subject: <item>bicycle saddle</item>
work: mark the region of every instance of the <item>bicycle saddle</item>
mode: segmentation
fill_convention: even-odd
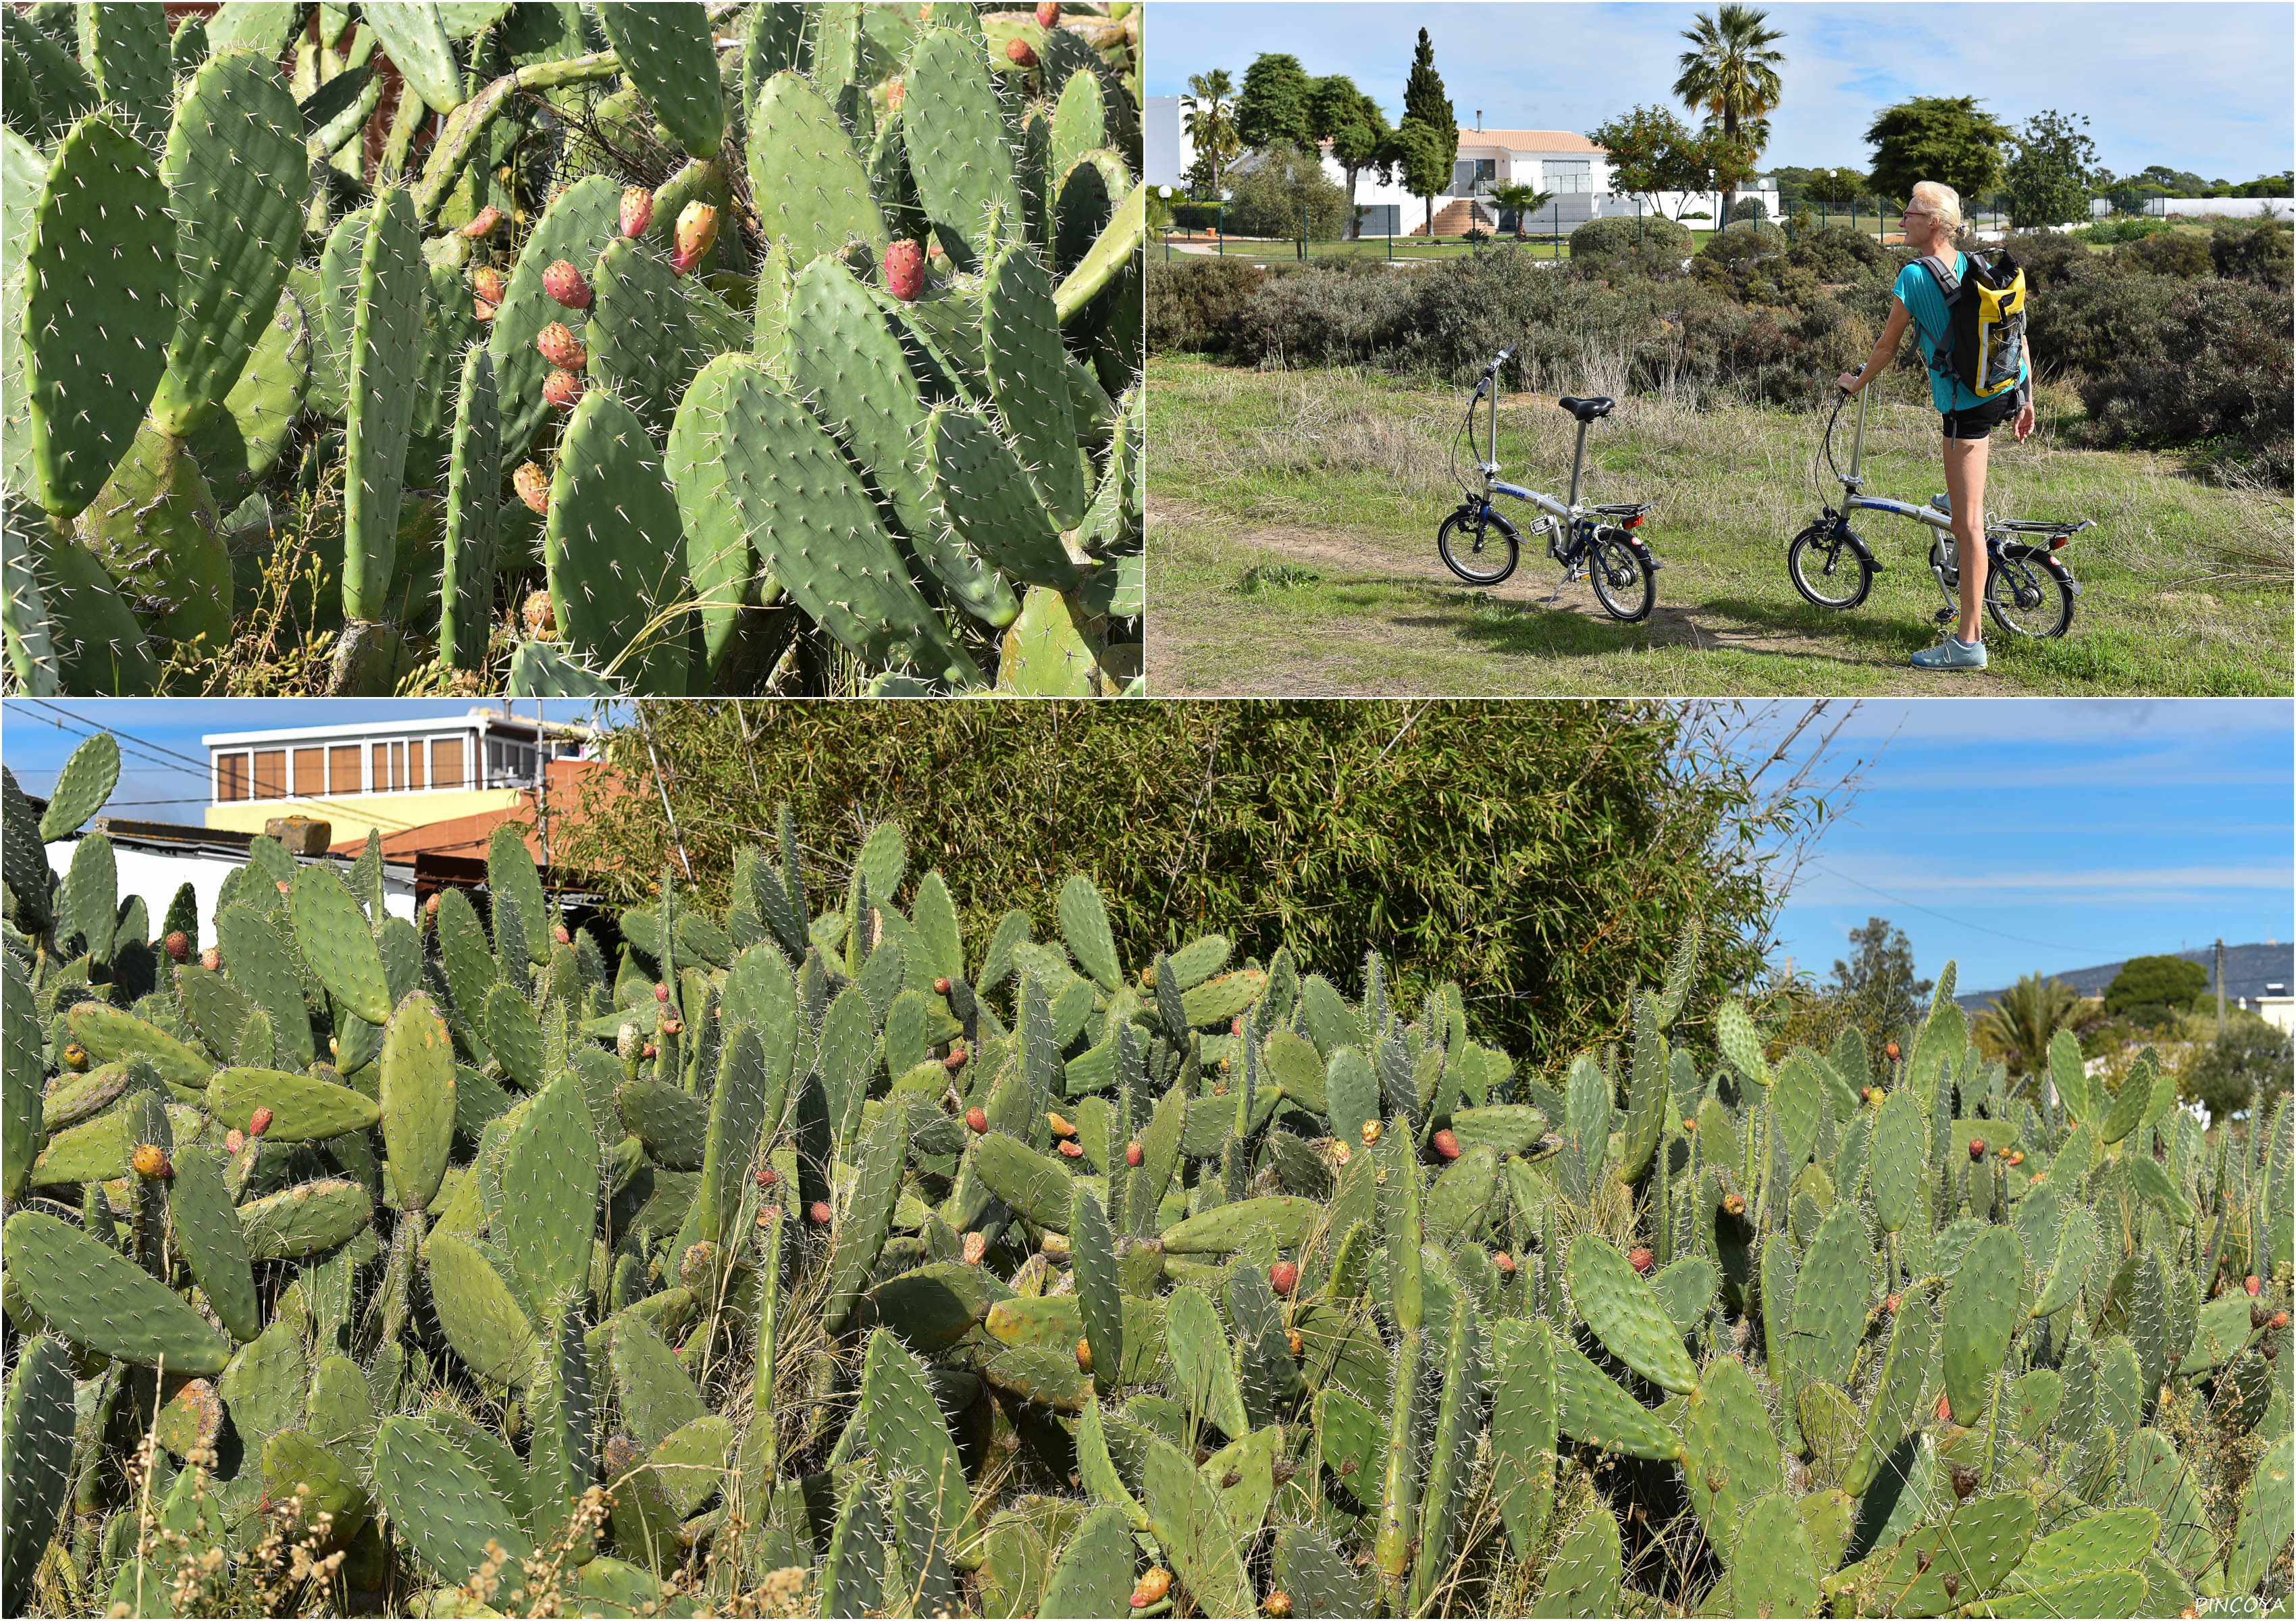
[[[1564,397],[1558,399],[1557,403],[1560,407],[1570,412],[1580,423],[1588,423],[1608,415],[1613,409],[1614,401],[1607,397],[1572,398]]]

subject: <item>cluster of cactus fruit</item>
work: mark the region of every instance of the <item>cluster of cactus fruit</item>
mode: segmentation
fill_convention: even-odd
[[[1124,4],[1004,14],[962,4],[305,5],[238,0],[174,30],[154,4],[92,0],[6,12],[4,66],[5,620],[10,679],[33,693],[150,692],[213,670],[268,590],[332,638],[332,691],[436,687],[576,695],[818,690],[832,668],[891,695],[987,687],[1060,696],[1125,692],[1137,679],[1144,607],[1138,13]],[[379,59],[398,71],[398,113],[373,172],[361,156],[382,91]],[[309,560],[291,591],[278,580],[281,553]]]
[[[722,909],[680,892],[570,930],[514,835],[490,849],[486,913],[454,892],[411,919],[387,914],[376,847],[343,874],[260,841],[205,925],[180,896],[155,947],[142,900],[119,901],[109,843],[85,833],[61,877],[37,854],[101,805],[118,758],[100,738],[67,768],[43,816],[5,778],[6,1610],[188,1604],[299,1540],[283,1600],[419,1613],[1249,1614],[2172,1615],[2207,1599],[2285,1609],[2291,1542],[2291,1114],[2204,1131],[2148,1058],[2112,1089],[2060,1038],[2042,1085],[2016,1087],[1970,1047],[1948,972],[1926,1021],[1870,1056],[1858,1037],[1775,1056],[1736,1001],[1690,1017],[1696,932],[1607,1049],[1541,1081],[1472,1038],[1456,984],[1406,1006],[1373,956],[1353,1001],[1289,954],[1234,967],[1226,940],[1201,937],[1128,974],[1095,885],[1069,877],[1042,940],[1021,910],[968,932],[939,872],[912,876],[898,828],[876,827],[837,880],[782,815],[778,852],[744,851]]]

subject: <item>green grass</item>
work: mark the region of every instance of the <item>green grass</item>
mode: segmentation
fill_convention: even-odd
[[[1805,604],[1784,573],[1785,544],[1822,505],[1810,474],[1823,419],[1811,412],[1633,397],[1591,432],[1585,499],[1660,499],[1645,532],[1662,564],[1652,620],[1634,627],[1610,621],[1582,581],[1555,593],[1559,569],[1533,544],[1514,577],[1491,591],[1469,588],[1448,574],[1433,550],[1434,530],[1458,498],[1446,469],[1462,394],[1348,369],[1263,374],[1165,356],[1150,361],[1151,524],[1155,610],[1148,652],[1150,689],[1159,694],[2288,694],[2291,685],[2291,507],[2284,495],[2201,482],[2174,457],[2070,448],[2063,431],[2079,407],[2045,388],[2039,428],[2022,448],[1997,433],[1988,503],[2001,516],[2097,519],[2067,553],[2084,592],[2066,638],[2035,643],[1988,628],[1993,668],[1979,676],[1923,675],[1906,659],[1937,637],[1931,613],[1945,603],[1925,565],[1927,531],[1884,515],[1860,528],[1885,566],[1865,605],[1843,614]],[[1943,485],[1934,413],[1911,404],[1878,403],[1867,429],[1866,471],[1871,491],[1921,501]],[[1500,458],[1510,478],[1559,495],[1567,489],[1573,424],[1544,396],[1512,396],[1500,408]],[[1597,366],[1582,391],[1623,393]]]

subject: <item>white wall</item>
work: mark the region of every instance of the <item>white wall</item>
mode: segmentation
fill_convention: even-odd
[[[1192,152],[1184,157],[1185,138],[1182,134],[1180,98],[1177,96],[1152,96],[1146,99],[1143,126],[1144,179],[1150,185],[1179,186]]]
[[[228,873],[246,864],[244,858],[201,852],[157,853],[113,842],[119,900],[139,893],[144,900],[155,943],[163,934],[166,911],[179,885],[190,881],[197,900],[202,944],[213,944],[218,893]],[[414,921],[416,899],[411,884],[385,872],[385,906],[388,913]],[[78,838],[46,844],[47,863],[59,875],[68,874]]]
[[[2287,219],[2296,217],[2296,199],[2281,198],[2169,199],[2148,199],[2144,210],[2148,215],[2194,218],[2242,218],[2268,217]],[[2106,198],[2091,199],[2090,214],[2099,219],[2112,212],[2112,202]]]

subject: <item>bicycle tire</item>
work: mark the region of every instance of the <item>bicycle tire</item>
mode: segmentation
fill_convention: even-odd
[[[1590,548],[1589,574],[1596,597],[1608,614],[1623,623],[1639,622],[1650,615],[1655,602],[1654,573],[1648,558],[1611,531],[1599,531]],[[1632,597],[1626,594],[1630,583],[1639,586]]]
[[[1814,605],[1836,611],[1847,611],[1857,607],[1868,597],[1874,575],[1863,558],[1845,541],[1827,546],[1831,525],[1812,524],[1792,539],[1786,561],[1790,578],[1801,596]],[[1855,572],[1855,581],[1839,593],[1830,595],[1827,584],[1843,565],[1844,557]],[[1813,583],[1808,561],[1810,552],[1823,548],[1826,553],[1824,564]]]
[[[1482,514],[1462,510],[1450,513],[1439,530],[1437,543],[1439,555],[1451,572],[1469,584],[1487,588],[1504,582],[1514,571],[1520,560],[1520,537],[1510,522],[1495,512]],[[1502,543],[1504,547],[1504,565],[1494,568],[1480,568],[1473,563]],[[1467,537],[1464,545],[1454,537]],[[1498,540],[1489,538],[1495,531]],[[1469,561],[1462,562],[1462,552]]]
[[[1988,573],[1985,594],[1989,616],[2005,633],[2038,639],[2062,638],[2070,627],[2075,612],[2075,595],[2069,579],[2031,559],[2005,560],[1996,556]]]

